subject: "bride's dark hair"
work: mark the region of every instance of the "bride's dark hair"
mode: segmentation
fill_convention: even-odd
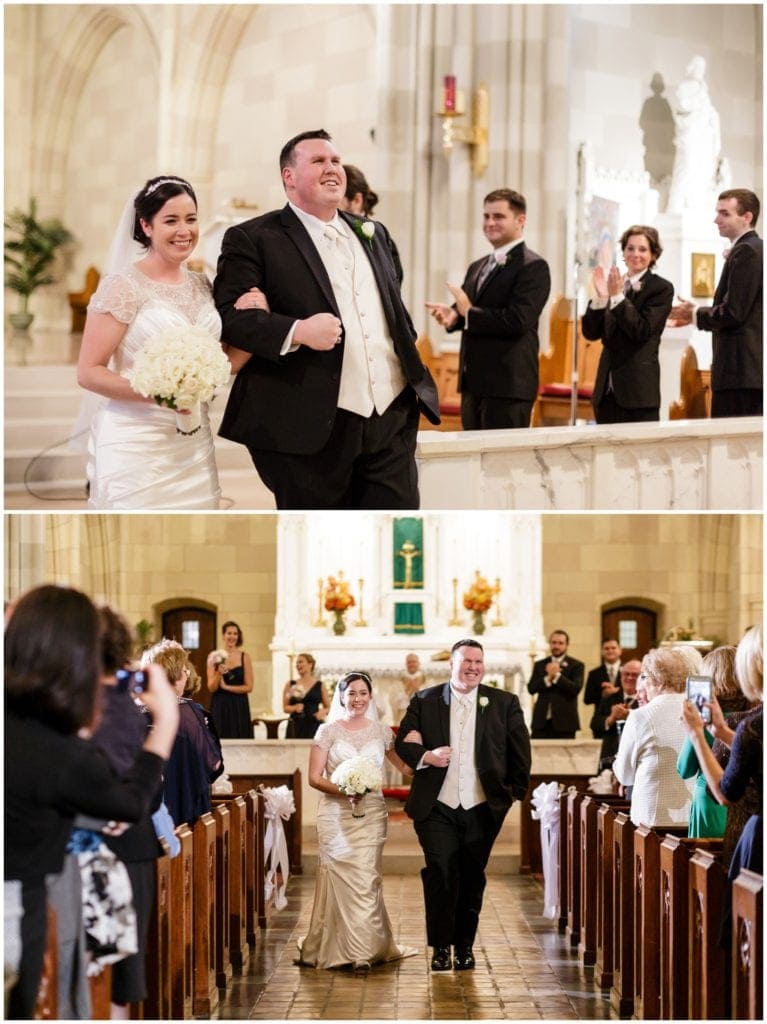
[[[141,220],[150,223],[159,210],[164,206],[167,201],[175,196],[185,193],[191,197],[196,207],[197,201],[193,188],[185,179],[172,176],[159,176],[148,180],[134,200],[135,217],[134,222],[133,239],[144,246],[149,246],[150,242],[141,225]]]
[[[337,686],[342,699],[346,690],[351,683],[358,679],[365,683],[369,693],[372,695],[372,682],[370,678],[365,672],[354,671],[348,673],[339,679]]]

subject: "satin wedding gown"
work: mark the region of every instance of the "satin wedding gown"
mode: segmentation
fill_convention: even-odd
[[[382,857],[387,828],[387,814],[383,794],[366,793],[363,799],[364,817],[354,819],[349,799],[321,793],[317,813],[319,856],[314,902],[308,934],[298,942],[299,963],[324,969],[353,964],[382,962],[416,954],[416,950],[400,946],[395,942],[382,894]],[[328,778],[341,762],[357,755],[369,756],[382,768],[386,751],[393,746],[394,737],[390,727],[371,721],[366,729],[356,732],[345,729],[340,721],[320,725],[314,743],[329,752],[325,773]]]
[[[177,434],[174,410],[154,404],[101,399],[92,422],[88,450],[89,508],[100,509],[219,509],[220,492],[207,406],[202,404],[202,425],[194,435]],[[109,368],[124,377],[147,340],[163,330],[194,325],[208,330],[217,340],[221,333],[221,320],[213,303],[210,286],[204,275],[186,270],[182,284],[168,284],[152,280],[134,265],[124,274],[105,276],[88,306],[91,311],[110,314],[129,327],[109,363]]]

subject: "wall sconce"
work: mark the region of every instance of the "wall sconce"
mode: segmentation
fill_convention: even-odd
[[[472,94],[471,125],[458,124],[454,121],[465,113],[462,91],[456,89],[456,80],[454,75],[446,75],[443,81],[443,108],[435,116],[441,118],[443,131],[443,151],[446,157],[450,156],[454,142],[462,142],[469,145],[471,152],[471,164],[474,175],[478,177],[483,176],[488,164],[489,94],[487,86],[481,83]]]

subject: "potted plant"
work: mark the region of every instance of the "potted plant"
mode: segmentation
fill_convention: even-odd
[[[6,231],[12,233],[4,242],[4,259],[6,268],[5,285],[19,295],[20,300],[18,312],[10,314],[10,321],[17,330],[26,331],[34,318],[28,309],[29,298],[35,290],[54,281],[51,266],[60,247],[73,240],[71,232],[57,219],[38,220],[36,199],[31,197],[28,211],[17,209],[9,213],[5,221]]]

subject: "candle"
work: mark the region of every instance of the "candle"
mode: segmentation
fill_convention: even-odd
[[[454,75],[445,75],[443,83],[444,111],[455,111],[456,95],[456,80]]]
[[[290,635],[288,645],[288,653],[292,655],[295,651],[295,644],[294,637]]]

